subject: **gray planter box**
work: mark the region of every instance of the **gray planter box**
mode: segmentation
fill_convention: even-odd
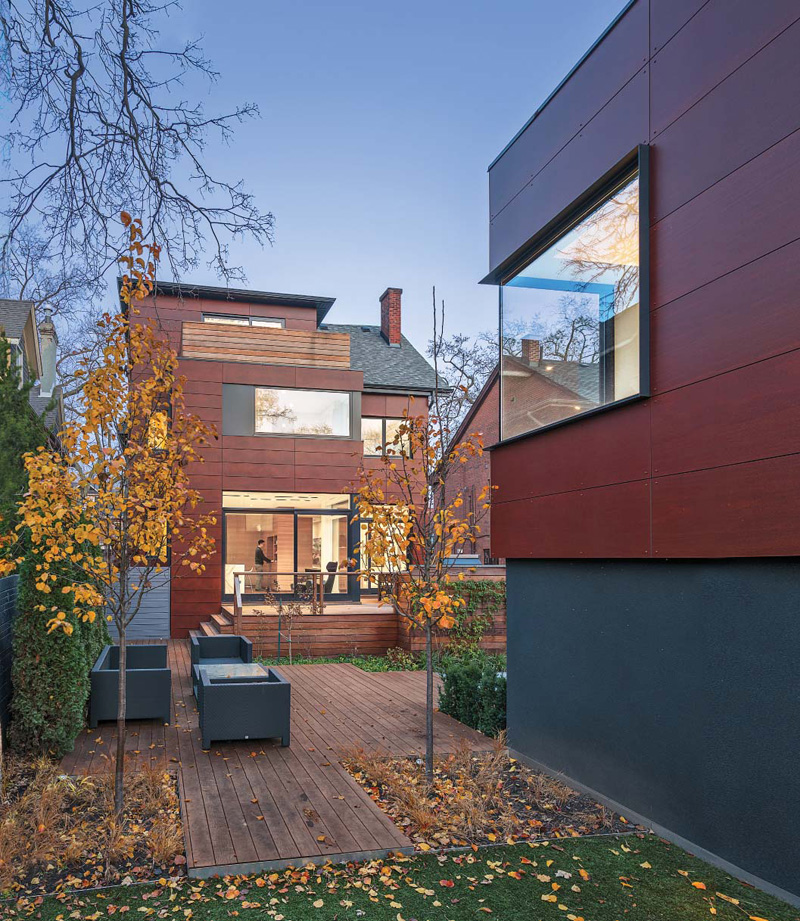
[[[279,737],[284,747],[290,745],[290,723],[291,685],[274,669],[256,665],[240,666],[238,676],[236,667],[232,666],[228,675],[224,666],[201,666],[198,670],[198,699],[199,719],[203,749],[209,749],[213,741],[258,739]]]
[[[171,671],[167,666],[167,645],[137,645],[127,647],[126,690],[126,719],[158,719],[165,723],[170,723],[171,705]],[[89,717],[89,726],[95,728],[100,720],[117,720],[118,712],[119,658],[119,646],[109,646],[104,648],[91,670],[91,687]]]

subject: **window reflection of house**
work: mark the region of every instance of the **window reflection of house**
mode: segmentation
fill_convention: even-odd
[[[503,376],[502,383],[503,438],[520,435],[641,393],[640,371],[638,218],[639,182],[637,174],[627,177],[604,200],[506,281],[502,289]]]

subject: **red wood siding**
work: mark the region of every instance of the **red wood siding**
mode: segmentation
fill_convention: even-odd
[[[651,384],[654,397],[497,448],[492,454],[492,479],[496,486],[491,552],[505,557],[701,557],[800,555],[800,413],[797,396],[800,377],[800,182],[796,166],[800,157],[800,8],[794,0],[774,0],[758,5],[745,0],[639,0],[490,171],[492,266],[499,265],[612,166],[616,152],[631,149],[648,134],[651,146]],[[551,142],[544,128],[569,118],[555,111],[563,100],[597,99],[594,88],[583,84],[626,32],[630,40],[629,56],[638,52],[639,39],[632,36],[649,14],[650,58],[611,98],[580,114],[581,130],[565,144],[558,137],[545,167],[539,154]],[[618,81],[621,70],[611,70],[608,79]]]

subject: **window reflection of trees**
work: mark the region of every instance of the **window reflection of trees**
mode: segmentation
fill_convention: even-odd
[[[639,234],[639,183],[637,179],[622,188],[602,206],[588,216],[580,223],[576,237],[562,251],[565,273],[580,284],[589,284],[597,282],[614,283],[613,313],[619,313],[638,302],[639,276],[638,252]]]
[[[572,233],[568,235],[558,257],[563,266],[559,274],[573,282],[577,290],[559,298],[552,316],[544,318],[540,315],[530,318],[506,318],[503,325],[503,353],[520,358],[523,338],[535,338],[541,343],[542,359],[593,364],[600,361],[600,316],[595,295],[581,294],[581,285],[604,284],[613,285],[614,295],[605,305],[611,317],[636,304],[639,294],[638,242],[639,238],[639,182],[635,179],[622,188],[602,206],[582,220]]]

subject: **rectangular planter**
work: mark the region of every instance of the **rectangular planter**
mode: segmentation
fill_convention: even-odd
[[[139,645],[127,647],[126,690],[126,719],[158,719],[165,723],[170,723],[171,701],[171,671],[167,665],[167,645]],[[119,647],[108,645],[103,650],[92,668],[89,722],[90,727],[95,728],[99,721],[116,720],[118,715],[119,661]]]

